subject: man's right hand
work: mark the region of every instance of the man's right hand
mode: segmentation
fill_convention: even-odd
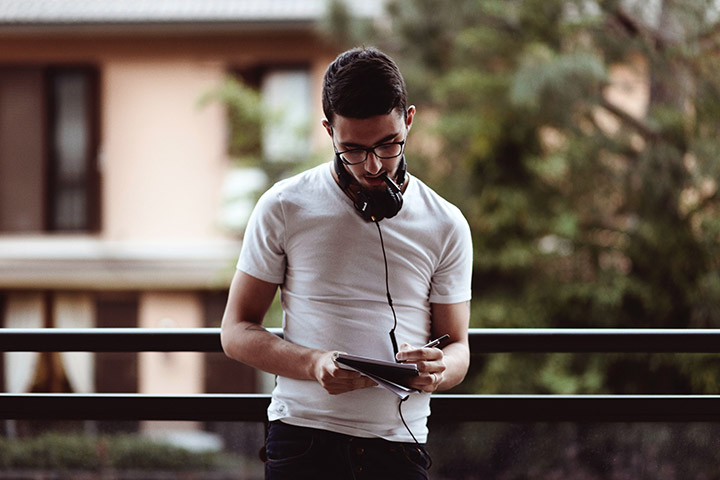
[[[329,394],[334,395],[340,394],[359,389],[376,386],[376,382],[358,372],[341,368],[335,363],[334,359],[336,352],[325,352],[319,358],[316,364],[315,371],[315,377],[318,382]]]

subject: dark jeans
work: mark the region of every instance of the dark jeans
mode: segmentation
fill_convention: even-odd
[[[270,423],[265,449],[265,480],[324,480],[364,479],[373,480],[394,479],[417,480],[428,480],[429,459],[423,446],[412,443],[399,443],[377,438],[369,439],[349,436],[322,430],[293,426],[278,421]]]

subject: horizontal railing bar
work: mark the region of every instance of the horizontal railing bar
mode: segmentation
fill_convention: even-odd
[[[720,396],[644,395],[459,395],[444,394],[432,396],[430,422],[516,422],[571,421],[587,423],[596,422],[720,422]],[[0,419],[75,420],[116,420],[231,421],[262,422],[266,420],[266,411],[271,396],[263,394],[208,394],[186,395],[108,394],[0,394]]]
[[[473,328],[470,332],[471,351],[476,354],[512,352],[555,353],[590,352],[625,353],[720,353],[720,329],[543,329],[521,328],[485,329]],[[0,351],[66,351],[120,352],[167,351],[221,352],[220,328],[192,328],[170,329],[138,328],[32,329],[0,328]],[[268,329],[275,334],[282,334],[279,328]]]
[[[44,352],[61,351],[65,352],[80,351],[103,352],[185,351],[196,352],[217,352],[222,351],[219,328],[180,328],[176,329],[160,328],[30,328],[2,328],[0,332],[0,351],[29,351]]]
[[[476,353],[508,353],[512,352],[541,353],[587,353],[591,352],[606,353],[720,353],[720,329],[586,329],[518,328],[500,328],[496,329],[471,329],[471,352]]]
[[[551,421],[598,422],[711,422],[720,421],[720,396],[714,395],[437,395],[432,397],[433,421],[453,422],[474,421],[535,422]]]
[[[266,411],[270,401],[270,396],[265,394],[203,394],[185,395],[117,394],[60,394],[38,393],[17,394],[5,393],[0,395],[0,418],[9,419],[74,420],[112,420],[116,421],[135,420],[221,421],[264,421],[268,418]]]

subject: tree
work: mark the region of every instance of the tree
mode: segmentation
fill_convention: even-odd
[[[388,6],[392,27],[367,40],[392,53],[406,74],[411,100],[419,106],[417,129],[408,144],[412,172],[424,179],[461,208],[471,224],[475,247],[473,325],[480,327],[618,327],[715,328],[720,322],[719,219],[720,143],[720,11],[712,0],[604,0],[460,0],[441,6],[430,0],[391,0]],[[521,358],[500,355],[475,364],[484,369],[472,387],[494,392],[518,388],[543,392],[660,391],[717,392],[719,381],[707,371],[719,367],[714,358],[666,356],[641,357],[568,355]],[[647,379],[662,371],[662,384]]]

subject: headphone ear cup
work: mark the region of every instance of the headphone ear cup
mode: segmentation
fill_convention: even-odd
[[[339,154],[335,154],[334,163],[334,167],[338,180],[340,186],[343,191],[348,189],[352,181],[352,179],[350,175],[344,167],[340,158]]]
[[[363,218],[368,221],[379,221],[385,218],[392,218],[399,212],[403,204],[403,198],[400,192],[395,192],[388,188],[381,190],[377,190],[363,191],[358,194],[355,205]]]
[[[356,196],[354,203],[356,209],[360,215],[364,220],[369,222],[372,221],[374,216],[378,221],[377,215],[377,211],[376,202],[371,194],[369,194],[364,191],[360,191]]]
[[[398,185],[402,186],[405,183],[407,170],[407,165],[404,153],[401,158],[401,161],[399,165],[395,181]]]
[[[385,218],[391,218],[395,216],[401,209],[403,205],[403,197],[401,192],[396,192],[389,188],[388,187],[385,193],[381,196],[383,205],[382,208],[382,216]]]

